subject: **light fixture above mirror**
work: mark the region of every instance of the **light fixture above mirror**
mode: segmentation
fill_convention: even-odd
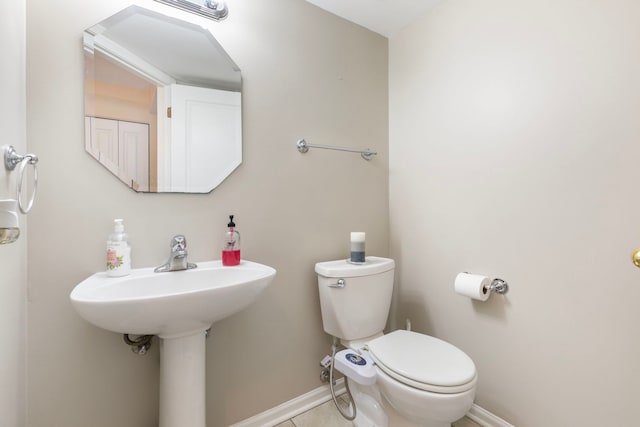
[[[186,11],[193,13],[218,21],[224,20],[228,14],[228,7],[224,1],[204,0],[156,0],[156,1],[173,6]]]

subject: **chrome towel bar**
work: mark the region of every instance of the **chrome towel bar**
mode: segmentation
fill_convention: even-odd
[[[321,145],[311,144],[307,143],[304,139],[300,139],[297,143],[297,148],[300,153],[307,153],[309,150],[309,148],[313,148],[333,150],[349,152],[360,153],[362,158],[367,161],[377,154],[377,152],[373,151],[368,148],[364,149],[356,149],[352,148],[340,147]]]

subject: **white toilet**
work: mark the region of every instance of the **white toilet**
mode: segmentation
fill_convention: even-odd
[[[316,263],[315,270],[317,274],[324,330],[329,334],[338,338],[345,347],[358,353],[371,362],[375,384],[363,385],[358,375],[347,375],[357,409],[357,416],[353,423],[357,427],[450,427],[451,423],[463,417],[471,407],[474,399],[477,377],[474,363],[464,352],[449,343],[427,335],[403,330],[399,330],[383,335],[389,311],[392,295],[395,263],[391,259],[367,256],[365,264],[357,265],[344,260]]]

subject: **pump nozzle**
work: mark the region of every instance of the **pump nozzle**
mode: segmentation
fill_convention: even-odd
[[[122,233],[124,230],[124,228],[123,219],[114,219],[114,231],[118,233]]]

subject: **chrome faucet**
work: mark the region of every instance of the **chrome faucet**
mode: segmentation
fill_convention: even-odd
[[[164,264],[154,269],[154,272],[158,272],[177,271],[190,269],[198,267],[196,264],[187,262],[187,245],[186,238],[182,235],[177,235],[172,238],[170,245],[171,252],[168,261]]]

